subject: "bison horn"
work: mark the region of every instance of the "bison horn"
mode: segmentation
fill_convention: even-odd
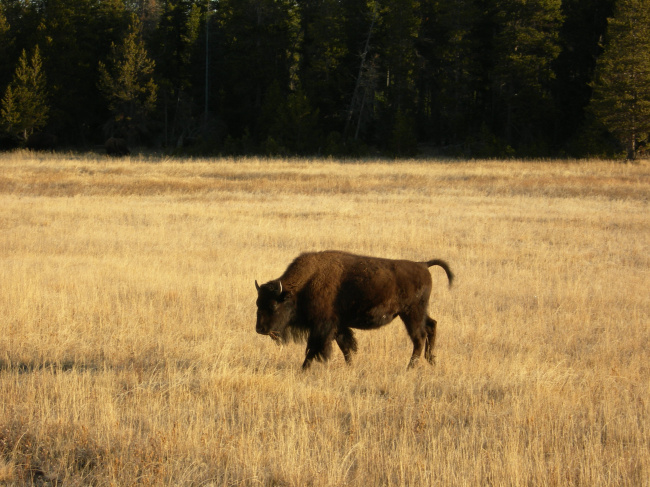
[[[260,287],[257,281],[255,279],[255,285],[258,292],[259,292],[260,288]]]
[[[278,294],[281,294],[282,292],[282,286],[281,281],[278,281],[279,286],[279,290]]]

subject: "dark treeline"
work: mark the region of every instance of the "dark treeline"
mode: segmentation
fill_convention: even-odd
[[[371,152],[393,155],[413,155],[420,152],[481,157],[582,155],[611,153],[624,147],[590,107],[598,58],[603,54],[609,22],[620,0],[91,0],[0,0],[0,93],[3,97],[3,140],[23,144],[49,134],[62,147],[91,147],[118,136],[134,146],[226,154],[314,154],[359,155]]]

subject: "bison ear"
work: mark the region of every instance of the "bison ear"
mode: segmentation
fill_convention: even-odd
[[[255,279],[255,285],[258,292],[260,291],[260,287],[257,281]]]

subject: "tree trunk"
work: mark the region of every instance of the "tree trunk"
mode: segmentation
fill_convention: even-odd
[[[359,92],[361,85],[366,60],[370,46],[370,42],[372,35],[375,23],[378,17],[377,11],[375,8],[368,33],[363,52],[361,56],[361,61],[358,75],[356,81],[355,86],[349,108],[343,133],[345,138],[347,138],[351,121],[355,110],[355,106],[358,102]],[[362,102],[362,105],[365,101],[365,93],[364,91]],[[358,127],[355,133],[358,134]]]

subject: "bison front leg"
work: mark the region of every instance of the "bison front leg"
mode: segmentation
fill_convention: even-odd
[[[334,333],[330,331],[331,332],[324,333],[313,330],[311,330],[307,339],[306,357],[301,368],[308,369],[315,358],[320,361],[327,361],[331,354],[332,346],[332,342],[334,338]]]
[[[426,339],[424,336],[420,336],[416,338],[411,337],[413,342],[414,346],[413,352],[409,362],[408,369],[413,368],[419,359],[421,355],[425,345]]]

